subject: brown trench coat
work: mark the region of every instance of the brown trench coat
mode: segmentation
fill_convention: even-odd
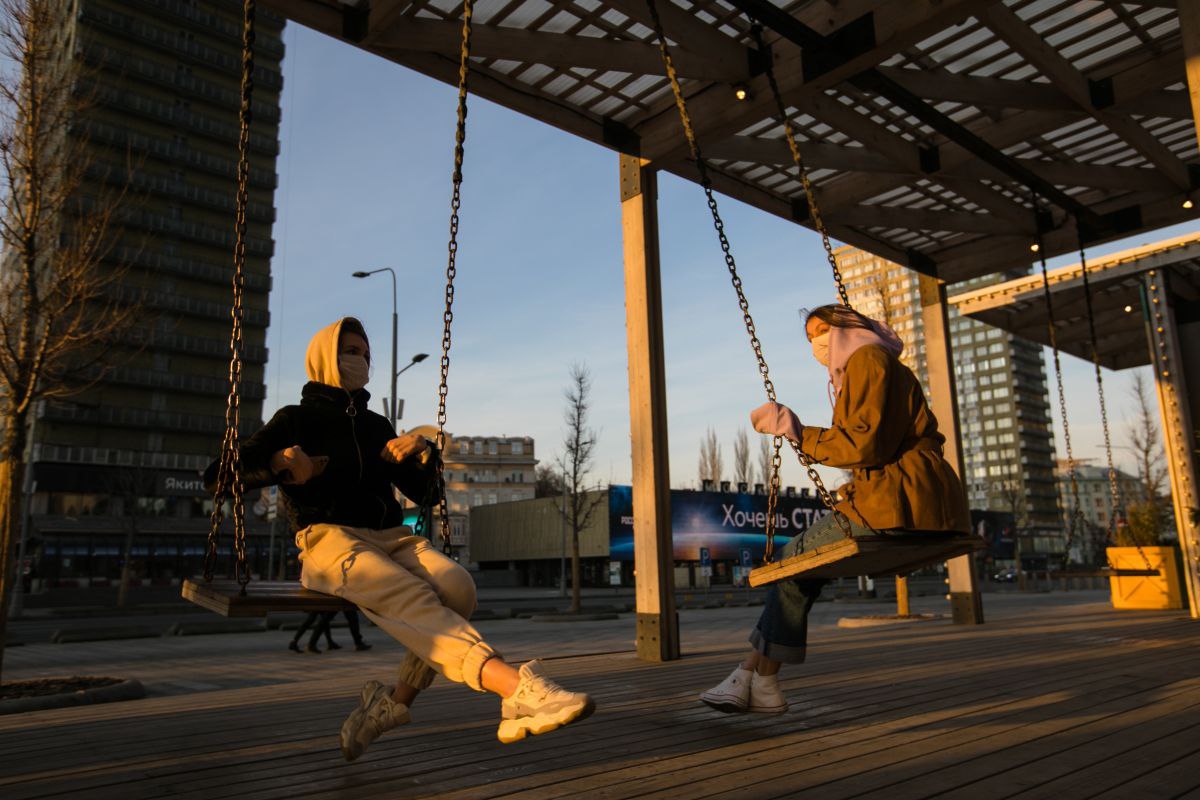
[[[853,520],[879,530],[890,529],[969,532],[971,527],[964,489],[957,475],[943,457],[943,437],[915,374],[880,346],[868,345],[854,352],[846,363],[842,387],[835,400],[831,427],[803,426],[802,449],[820,464],[852,471],[852,481],[840,488],[838,508]]]

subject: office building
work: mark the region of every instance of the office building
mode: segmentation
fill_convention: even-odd
[[[72,127],[72,135],[86,137],[91,158],[84,201],[103,196],[104,189],[127,184],[130,199],[123,208],[121,234],[105,268],[127,267],[126,286],[144,296],[145,320],[112,370],[91,389],[68,400],[46,402],[36,409],[31,451],[36,488],[31,505],[31,556],[42,579],[52,582],[102,582],[118,575],[123,534],[131,523],[137,526],[134,554],[141,580],[170,582],[199,571],[210,503],[197,474],[219,452],[228,393],[230,317],[241,57],[241,4],[232,0],[75,0],[63,18],[70,57],[78,63],[81,92],[93,99]],[[258,9],[247,241],[241,422],[245,432],[261,425],[268,316],[280,106],[283,17]],[[266,528],[251,518],[251,558],[265,562],[257,537]]]

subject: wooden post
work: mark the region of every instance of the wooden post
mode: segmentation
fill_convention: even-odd
[[[656,175],[645,160],[622,154],[620,158],[620,189],[623,232],[632,451],[632,490],[635,554],[638,658],[649,661],[666,661],[680,658],[678,623],[674,600],[674,561],[670,506],[665,376],[656,206],[657,200]]]
[[[906,576],[897,576],[895,585],[897,606],[897,615],[902,616],[908,616],[910,612],[908,584]]]
[[[1143,305],[1163,429],[1176,526],[1183,557],[1184,578],[1191,616],[1200,619],[1200,519],[1200,482],[1197,471],[1197,431],[1194,425],[1200,414],[1200,322],[1181,323],[1176,318],[1169,274],[1162,270],[1150,270],[1143,277]]]
[[[962,448],[945,283],[936,278],[922,274],[919,278],[919,291],[924,331],[931,407],[937,419],[939,431],[946,437],[945,458],[964,482]],[[977,586],[973,553],[948,560],[949,588],[953,621],[958,624],[983,624],[983,602]]]
[[[1200,143],[1200,6],[1193,0],[1177,0],[1178,11],[1187,82],[1197,139]]]

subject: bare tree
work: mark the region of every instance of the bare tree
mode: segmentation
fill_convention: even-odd
[[[588,527],[596,511],[604,501],[603,493],[588,493],[586,486],[588,475],[592,467],[597,439],[597,432],[588,426],[588,415],[590,408],[591,377],[588,368],[582,364],[573,364],[570,370],[570,383],[564,393],[567,404],[564,417],[567,426],[563,443],[563,452],[559,459],[559,467],[568,495],[565,510],[568,527],[571,533],[572,587],[571,613],[579,613],[581,606],[581,569],[579,539],[580,532]]]
[[[0,164],[3,196],[0,229],[3,253],[0,263],[0,481],[0,638],[3,642],[12,577],[14,535],[19,529],[21,498],[20,477],[24,469],[30,413],[38,400],[68,396],[83,391],[103,376],[115,346],[131,331],[138,309],[120,296],[121,270],[103,263],[114,243],[118,210],[125,193],[99,188],[85,180],[91,165],[86,139],[72,129],[72,122],[90,100],[71,59],[72,47],[63,40],[68,29],[62,22],[69,10],[61,0],[0,0],[0,55],[8,69],[0,74]]]
[[[110,497],[122,499],[122,513],[125,535],[122,553],[122,566],[118,588],[117,607],[122,608],[127,604],[129,587],[133,574],[133,551],[135,540],[139,533],[139,520],[141,515],[140,498],[153,496],[153,476],[138,463],[108,473],[107,481]]]
[[[565,486],[562,473],[552,465],[546,464],[540,464],[536,466],[535,479],[535,497],[558,497],[563,494]]]
[[[1137,404],[1137,410],[1125,427],[1129,448],[1134,454],[1141,497],[1126,506],[1126,525],[1119,528],[1116,537],[1118,546],[1157,544],[1167,523],[1167,512],[1164,501],[1168,475],[1164,463],[1164,451],[1159,438],[1159,428],[1152,408],[1147,382],[1143,373],[1137,373],[1130,391]]]
[[[761,436],[757,460],[757,470],[758,482],[760,482],[765,486],[769,486],[771,482],[773,460],[772,437],[766,436]]]
[[[734,476],[736,482],[750,484],[754,482],[754,472],[751,460],[750,446],[748,434],[744,428],[740,428],[735,436],[733,451],[734,455]]]
[[[698,469],[698,476],[702,484],[707,480],[717,484],[723,479],[723,463],[720,446],[715,431],[710,427],[701,440]]]

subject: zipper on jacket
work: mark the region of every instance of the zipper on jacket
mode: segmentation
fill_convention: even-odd
[[[357,437],[356,419],[357,413],[352,396],[350,402],[345,411],[351,422],[351,432],[359,462],[359,480],[363,481],[365,465],[361,449]],[[387,510],[386,503],[378,497],[374,497],[381,505],[381,512],[380,523],[376,530],[382,530],[386,518]]]
[[[359,480],[362,480],[365,467],[360,445],[357,439],[356,430],[356,422],[357,410],[351,397],[349,405],[346,408],[345,412],[350,419],[352,439],[355,446],[359,464]]]

